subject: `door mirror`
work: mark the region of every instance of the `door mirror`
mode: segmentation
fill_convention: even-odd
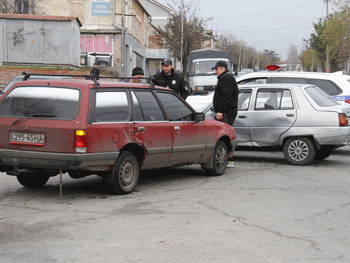
[[[196,113],[195,116],[195,120],[196,122],[200,122],[205,120],[205,113]]]

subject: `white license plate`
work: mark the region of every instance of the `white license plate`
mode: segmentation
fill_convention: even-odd
[[[17,133],[13,132],[11,133],[10,134],[10,142],[13,143],[27,143],[40,144],[44,144],[45,142],[45,134],[24,133]]]

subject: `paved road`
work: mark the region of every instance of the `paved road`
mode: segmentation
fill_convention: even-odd
[[[55,262],[81,262],[88,263],[105,262],[222,262],[257,263],[287,262],[310,263],[350,262],[350,146],[336,151],[331,157],[322,162],[316,162],[306,168],[288,165],[280,152],[256,152],[236,151],[236,167],[220,177],[207,177],[197,165],[181,168],[144,172],[136,191],[126,196],[111,196],[103,191],[99,177],[89,177],[78,180],[71,179],[65,174],[63,178],[63,202],[59,199],[59,177],[51,178],[43,190],[32,190],[21,187],[15,178],[0,174],[0,262],[50,263]]]

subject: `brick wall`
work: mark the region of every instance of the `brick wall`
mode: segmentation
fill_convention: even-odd
[[[164,48],[160,44],[161,37],[159,37],[155,35],[150,35],[149,38],[149,48],[152,49],[160,49]]]
[[[64,70],[44,69],[37,69],[19,68],[3,67],[1,68],[0,69],[0,84],[6,84],[11,81],[12,78],[19,75],[23,72],[40,74],[59,75],[88,75],[90,74],[90,70],[86,71],[78,71]]]

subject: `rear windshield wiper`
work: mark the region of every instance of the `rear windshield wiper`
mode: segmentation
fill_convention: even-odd
[[[17,120],[12,123],[12,126],[24,119],[26,119],[32,117],[36,117],[51,118],[57,117],[57,115],[51,114],[30,114],[32,115],[28,115]]]

